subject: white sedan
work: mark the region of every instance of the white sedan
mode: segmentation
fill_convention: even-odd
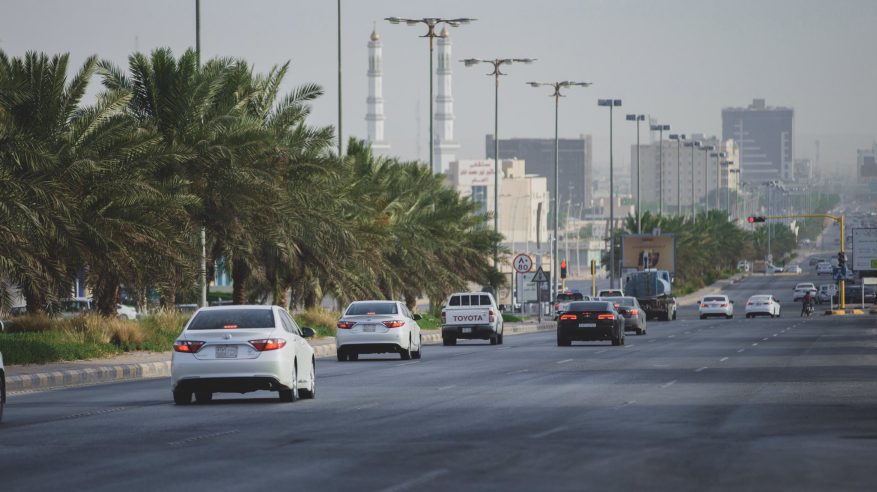
[[[276,306],[252,305],[231,305],[200,308],[187,324],[174,344],[171,379],[174,401],[180,405],[190,404],[193,392],[198,403],[208,403],[215,392],[243,393],[261,390],[277,391],[282,402],[292,402],[299,398],[314,398],[316,391],[314,350],[306,339],[314,336],[314,331],[308,327],[300,328],[286,310]]]
[[[716,295],[712,296],[705,296],[699,304],[699,311],[700,319],[705,319],[711,316],[722,316],[728,319],[733,318],[733,302],[726,295]]]
[[[337,358],[340,362],[358,360],[359,354],[392,353],[399,353],[402,360],[421,359],[422,343],[420,326],[415,322],[421,319],[420,315],[412,314],[403,303],[396,301],[374,300],[372,301],[357,301],[350,304],[337,324],[336,336]]]
[[[746,318],[751,318],[760,315],[764,315],[772,317],[779,317],[781,314],[781,306],[774,296],[770,295],[754,295],[749,298],[745,310]]]

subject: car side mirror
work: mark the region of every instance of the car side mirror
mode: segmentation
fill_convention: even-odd
[[[731,299],[730,304],[734,304],[736,302],[732,300]]]
[[[316,334],[315,330],[309,327],[302,327],[302,336],[305,338],[311,338],[315,336]]]
[[[422,319],[422,316],[419,314],[413,314],[412,320],[413,319],[414,321],[418,321]]]

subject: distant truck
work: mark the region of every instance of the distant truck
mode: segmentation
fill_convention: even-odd
[[[466,292],[451,294],[441,312],[442,332],[443,345],[455,345],[458,339],[480,339],[489,340],[492,345],[503,344],[503,320],[493,295],[487,292]]]
[[[672,280],[669,272],[665,270],[646,270],[633,273],[627,276],[624,288],[625,295],[635,297],[646,314],[646,319],[656,319],[666,321],[677,318],[677,303],[672,294]]]
[[[753,262],[752,271],[755,273],[767,273],[768,267],[769,265],[767,261],[763,260],[757,260]]]

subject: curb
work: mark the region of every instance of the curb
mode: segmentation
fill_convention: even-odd
[[[54,388],[77,385],[106,383],[135,380],[171,377],[171,360],[158,362],[100,366],[81,369],[38,373],[6,377],[6,391],[13,392]],[[504,334],[513,335],[555,330],[555,324],[553,323],[530,324],[506,327]],[[320,343],[314,346],[314,353],[316,358],[323,358],[334,357],[336,352],[336,343]],[[423,343],[431,345],[440,344],[442,340],[440,332],[423,334]]]

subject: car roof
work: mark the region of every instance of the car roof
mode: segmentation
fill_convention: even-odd
[[[375,299],[377,300],[362,300],[352,301],[351,304],[358,303],[396,303],[400,301],[381,299],[379,299],[381,300]]]
[[[770,294],[755,294],[750,297],[750,299],[757,298],[765,298],[772,297],[772,295]]]
[[[276,306],[271,305],[253,304],[238,304],[236,305],[224,305],[204,307],[199,309],[199,311],[208,311],[231,310],[258,309],[268,310],[272,309]]]

